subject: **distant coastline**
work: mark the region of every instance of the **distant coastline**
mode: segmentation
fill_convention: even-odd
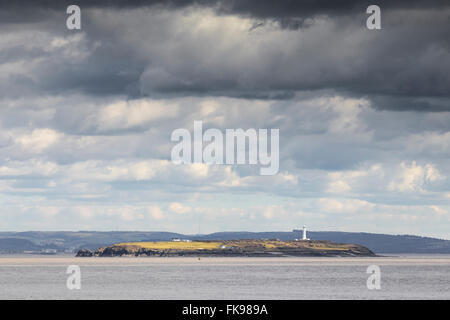
[[[184,234],[160,231],[37,231],[15,232],[0,232],[0,254],[58,254],[62,253],[73,254],[82,249],[87,249],[93,252],[102,247],[106,247],[125,242],[159,242],[170,241],[174,238],[187,239],[194,241],[223,241],[237,239],[279,239],[283,241],[292,241],[302,238],[302,230],[282,231],[250,232],[243,231],[231,232],[220,232],[208,234]],[[359,232],[317,231],[308,231],[308,238],[315,241],[320,240],[337,243],[358,244],[367,248],[377,254],[450,254],[450,240],[441,239],[411,235],[396,235]]]

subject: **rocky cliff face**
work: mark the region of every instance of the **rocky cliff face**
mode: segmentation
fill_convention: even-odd
[[[121,244],[98,248],[96,251],[84,250],[79,250],[76,256],[81,257],[99,256],[102,257],[125,256],[260,256],[264,257],[273,256],[376,256],[373,252],[367,248],[356,244],[338,244],[327,241],[288,241],[284,242],[280,241],[248,240],[229,240],[223,242],[217,248],[209,249],[187,249],[178,248],[175,244],[173,248],[147,248],[138,242],[132,245]]]
[[[93,256],[93,252],[91,250],[87,249],[82,249],[78,251],[76,255],[78,257],[89,257]]]

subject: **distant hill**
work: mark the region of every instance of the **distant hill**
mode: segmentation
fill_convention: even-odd
[[[42,249],[42,247],[36,244],[29,240],[17,238],[0,238],[0,253],[19,253],[25,251],[38,251]]]
[[[63,231],[53,232],[0,232],[0,253],[12,253],[28,251],[37,251],[51,249],[61,252],[75,252],[80,249],[89,249],[94,250],[102,246],[107,246],[117,243],[139,241],[167,241],[173,238],[180,238],[196,240],[224,240],[247,239],[269,239],[292,240],[301,238],[301,230],[295,230],[291,232],[223,232],[201,235],[189,235],[167,232],[121,232],[117,231],[105,232],[88,231],[70,232]],[[450,240],[446,240],[409,235],[395,235],[366,233],[319,231],[310,231],[307,236],[313,240],[327,240],[337,243],[349,243],[362,245],[377,253],[389,253],[450,254]]]
[[[319,237],[325,240],[331,240],[335,242],[348,243],[346,242],[356,243],[365,246],[378,253],[419,253],[423,254],[432,253],[445,253],[450,254],[450,241],[434,238],[409,235],[391,235],[383,234],[361,233],[333,232],[309,232],[309,237],[313,239]]]

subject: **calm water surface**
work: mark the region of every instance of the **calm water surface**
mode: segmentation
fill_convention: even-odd
[[[65,255],[48,256],[16,255],[0,255],[0,299],[450,299],[450,255],[405,255],[371,258],[203,258],[180,257],[156,258],[132,257],[109,258],[103,257],[81,258]],[[66,273],[68,265],[79,265],[81,270],[81,290],[68,290],[66,284],[68,275]],[[366,283],[369,276],[366,272],[368,265],[378,265],[381,270],[381,290],[368,290]]]

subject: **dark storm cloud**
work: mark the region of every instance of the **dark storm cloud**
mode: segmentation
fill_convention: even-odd
[[[281,28],[296,29],[310,25],[306,19],[320,15],[336,16],[362,14],[368,6],[373,4],[373,0],[299,0],[295,1],[291,0],[165,0],[131,0],[127,1],[113,0],[79,0],[75,2],[68,0],[59,1],[47,0],[17,0],[13,2],[6,0],[0,0],[0,7],[9,10],[0,12],[0,23],[35,22],[45,18],[52,11],[62,11],[72,4],[76,4],[83,8],[97,8],[130,9],[148,7],[154,7],[170,9],[175,9],[193,6],[214,8],[218,14],[234,14],[259,19],[272,19],[278,21]],[[375,3],[385,10],[398,9],[423,9],[449,7],[449,2],[445,0],[380,0]]]
[[[417,111],[437,111],[435,112],[444,111],[450,111],[450,99],[447,97],[432,98],[422,97],[408,97],[382,96],[378,96],[370,96],[373,108],[385,110],[404,111],[412,110]]]
[[[379,0],[375,2],[370,0],[280,0],[276,1],[270,0],[129,0],[125,1],[121,0],[79,0],[75,1],[65,0],[61,1],[47,0],[17,0],[12,2],[7,0],[0,0],[0,7],[25,9],[30,8],[36,11],[54,9],[58,10],[72,4],[76,4],[84,8],[134,8],[158,6],[168,8],[183,8],[191,5],[214,7],[220,12],[228,14],[241,14],[259,18],[275,18],[282,19],[292,17],[309,17],[317,15],[346,15],[352,12],[361,10],[372,4],[376,4],[385,9],[416,8],[414,9],[433,8],[449,5],[447,0]]]
[[[300,91],[331,90],[350,96],[365,97],[372,101],[372,106],[379,109],[437,111],[450,110],[450,30],[449,5],[447,1],[376,1],[382,9],[382,30],[370,31],[365,28],[365,9],[371,2],[361,1],[145,1],[82,1],[75,2],[83,9],[83,32],[88,57],[74,61],[70,56],[62,58],[60,50],[48,51],[45,45],[36,47],[18,44],[1,48],[0,59],[2,64],[20,61],[40,61],[29,74],[12,74],[0,91],[4,95],[32,92],[36,94],[49,93],[81,92],[92,95],[127,95],[131,97],[147,96],[156,97],[196,95],[213,95],[260,99],[290,99]],[[11,35],[24,30],[43,30],[55,36],[66,37],[75,33],[65,29],[65,9],[72,1],[1,1],[0,20],[3,31]],[[254,19],[253,26],[235,35],[236,39],[222,38],[221,32],[226,30],[226,26],[209,34],[198,34],[192,26],[180,25],[183,15],[175,12],[188,7],[197,11],[204,7],[212,8],[218,16],[235,15]],[[155,8],[175,13],[155,22],[158,16],[147,16]],[[282,33],[270,34],[273,22]],[[252,43],[259,31],[263,41]],[[229,48],[216,47],[216,43],[229,45]],[[106,14],[97,14],[100,9]]]

